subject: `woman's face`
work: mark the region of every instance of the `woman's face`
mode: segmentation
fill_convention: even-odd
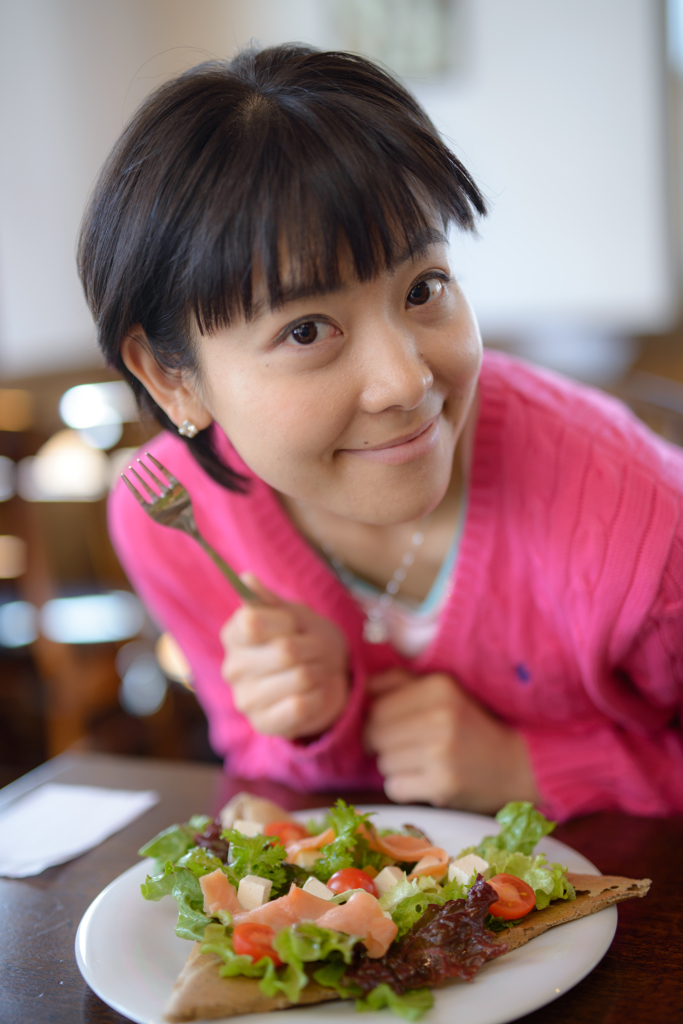
[[[249,467],[279,493],[354,520],[381,526],[411,520],[428,514],[443,498],[451,476],[456,446],[472,409],[481,356],[481,342],[473,312],[450,272],[446,239],[435,241],[369,282],[359,283],[350,273],[336,291],[291,300],[274,311],[265,305],[257,316],[198,339],[200,395],[203,402]]]

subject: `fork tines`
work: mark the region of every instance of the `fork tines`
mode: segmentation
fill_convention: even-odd
[[[164,474],[167,478],[170,486],[176,486],[179,482],[166,467],[157,460],[151,453],[147,452],[146,457],[155,465],[158,470]],[[147,466],[139,460],[138,460],[149,475],[158,483],[160,482]],[[160,485],[161,486],[169,486],[167,485]]]
[[[170,487],[178,485],[179,481],[148,451],[145,456],[154,464],[156,468],[168,478],[168,482],[163,482],[156,475],[141,459],[136,460],[139,465],[159,488],[162,496]],[[129,466],[129,470],[135,477],[152,502],[157,501],[160,495],[153,490],[146,481],[136,470],[133,466]],[[139,503],[144,507],[149,504],[144,497],[125,474],[122,474],[122,478],[130,491]]]

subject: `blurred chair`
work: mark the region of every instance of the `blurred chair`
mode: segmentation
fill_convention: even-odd
[[[106,490],[136,448],[156,432],[156,425],[132,422],[135,415],[126,384],[108,378],[103,370],[99,383],[83,371],[27,380],[0,391],[0,783],[73,746],[140,755],[210,759],[205,720],[192,692],[178,682],[177,657],[168,679],[158,665],[154,651],[159,632],[133,596],[111,546],[106,524]]]
[[[636,370],[629,375],[614,389],[614,393],[632,408],[634,412],[656,432],[668,440],[683,447],[683,383],[651,372]]]

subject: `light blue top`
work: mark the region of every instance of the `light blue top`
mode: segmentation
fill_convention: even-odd
[[[457,556],[466,519],[467,501],[467,492],[465,492],[462,499],[451,543],[437,575],[425,599],[418,603],[396,596],[392,603],[400,606],[412,616],[425,617],[432,616],[441,606],[447,594],[447,588]],[[362,601],[377,600],[384,592],[345,568],[343,580],[354,595]]]

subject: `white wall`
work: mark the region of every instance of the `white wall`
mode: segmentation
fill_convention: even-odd
[[[482,0],[470,4],[471,66],[456,88],[421,87],[417,91],[439,127],[478,178],[491,202],[491,216],[481,229],[481,241],[463,246],[460,269],[485,329],[498,332],[537,321],[569,319],[598,327],[629,331],[665,329],[675,310],[675,290],[667,222],[663,44],[658,5],[654,0]]]
[[[487,331],[501,333],[542,321],[569,320],[622,330],[657,329],[671,317],[674,295],[667,246],[660,44],[657,0],[453,0],[460,5],[458,53],[465,54],[464,68],[440,83],[411,83],[439,126],[469,164],[491,201],[492,213],[479,241],[458,250],[458,265]],[[87,194],[106,153],[139,100],[162,79],[208,56],[225,55],[254,36],[265,44],[294,38],[334,47],[334,0],[0,0],[0,314],[0,373],[7,377],[96,362],[93,328],[81,296],[74,265],[75,236]]]

